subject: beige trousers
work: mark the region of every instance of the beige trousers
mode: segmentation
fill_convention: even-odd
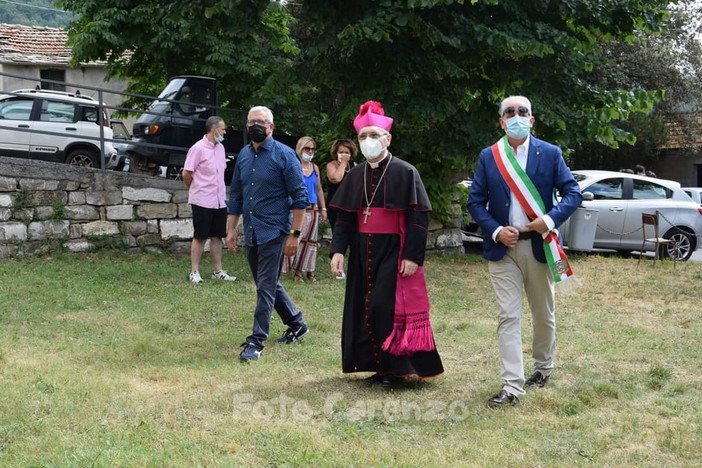
[[[515,247],[509,249],[501,260],[489,263],[489,270],[498,305],[498,344],[501,364],[500,373],[504,389],[509,393],[516,396],[524,395],[524,372],[521,331],[522,291],[526,292],[533,323],[533,346],[534,371],[539,371],[545,376],[550,375],[554,367],[555,345],[555,327],[554,284],[547,265],[536,260],[533,254],[530,240],[520,240]]]

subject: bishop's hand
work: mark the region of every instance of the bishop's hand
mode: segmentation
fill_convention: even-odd
[[[330,265],[331,267],[331,271],[334,276],[342,276],[344,271],[344,255],[340,253],[335,253],[332,257]]]

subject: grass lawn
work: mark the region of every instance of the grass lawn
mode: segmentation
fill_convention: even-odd
[[[435,336],[447,372],[443,376],[393,391],[364,387],[361,379],[369,374],[345,375],[340,372],[340,332],[344,282],[330,277],[325,250],[319,257],[319,285],[283,282],[308,321],[312,333],[301,343],[285,346],[270,341],[260,362],[239,364],[239,346],[251,329],[255,292],[243,254],[225,255],[225,267],[240,280],[230,285],[209,280],[209,257],[203,262],[204,285],[188,284],[189,257],[149,254],[135,256],[111,252],[26,259],[3,259],[0,263],[0,467],[81,467],[442,466],[573,466],[646,467],[700,466],[702,462],[702,295],[702,265],[643,262],[637,269],[636,259],[598,256],[574,256],[572,260],[583,285],[573,296],[557,296],[558,350],[557,370],[546,388],[529,392],[515,408],[489,409],[485,402],[499,387],[494,298],[485,263],[478,255],[429,257],[426,264]],[[275,316],[271,328],[273,338],[283,333],[283,326]],[[524,339],[530,344],[530,317],[524,314]],[[531,371],[530,346],[525,345],[525,362]]]

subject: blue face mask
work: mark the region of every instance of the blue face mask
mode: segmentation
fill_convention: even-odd
[[[525,138],[528,136],[530,130],[529,117],[516,115],[506,120],[506,134],[510,137],[517,140]]]

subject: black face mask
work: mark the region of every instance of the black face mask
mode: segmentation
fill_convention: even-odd
[[[257,143],[263,142],[267,138],[266,128],[260,125],[256,124],[255,125],[248,127],[248,138]]]

